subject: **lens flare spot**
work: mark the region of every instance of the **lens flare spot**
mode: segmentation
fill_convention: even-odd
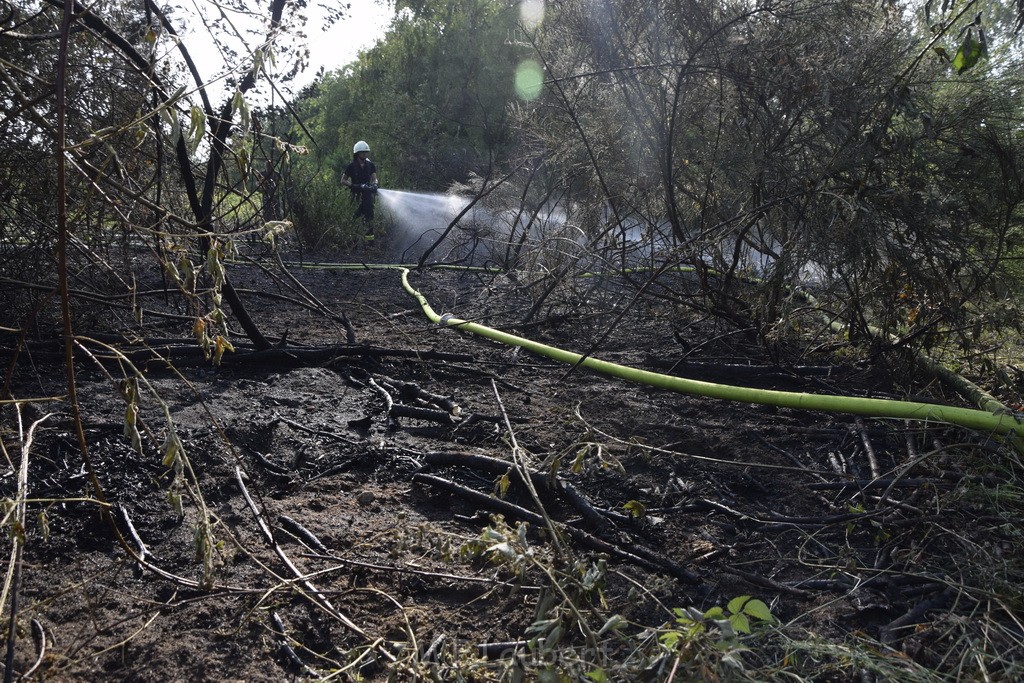
[[[528,101],[535,99],[540,95],[542,89],[543,79],[543,71],[540,64],[532,60],[525,60],[518,65],[515,76],[515,87],[517,95],[522,99]]]
[[[537,28],[542,23],[545,12],[545,0],[523,0],[520,4],[520,17],[522,25],[528,30]]]

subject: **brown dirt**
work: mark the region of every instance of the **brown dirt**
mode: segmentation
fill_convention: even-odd
[[[29,507],[18,593],[14,669],[25,673],[41,655],[33,624],[44,630],[46,647],[34,675],[49,680],[280,680],[301,674],[274,626],[278,617],[308,675],[359,672],[367,679],[416,677],[387,662],[386,651],[409,666],[437,640],[435,675],[449,681],[462,666],[469,680],[496,674],[504,663],[478,658],[477,645],[530,639],[543,577],[534,565],[517,578],[513,561],[498,563],[476,543],[493,511],[430,484],[429,474],[493,496],[501,473],[459,463],[468,454],[513,461],[513,445],[501,416],[504,409],[522,455],[533,468],[571,482],[606,520],[596,526],[563,494],[539,490],[549,516],[645,559],[609,557],[570,539],[562,556],[534,523],[526,537],[536,557],[577,578],[607,557],[600,593],[579,597],[596,629],[602,615],[621,614],[634,632],[672,622],[666,608],[723,605],[740,594],[761,597],[791,633],[842,643],[851,635],[886,639],[894,655],[941,669],[949,647],[923,615],[889,637],[885,629],[944,587],[943,577],[957,575],[965,552],[995,552],[1005,540],[995,524],[979,523],[967,501],[949,499],[966,466],[963,453],[987,456],[989,444],[958,430],[729,403],[659,391],[563,366],[515,349],[428,323],[393,271],[295,270],[298,277],[331,309],[348,313],[366,354],[310,359],[277,354],[257,361],[242,346],[219,367],[179,360],[176,373],[148,362],[142,404],[144,455],[137,454],[122,434],[125,406],[108,374],[80,355],[78,386],[92,462],[110,504],[124,510],[163,576],[135,564],[99,512],[66,412],[43,421],[29,455]],[[659,299],[636,305],[600,344],[600,358],[665,372],[677,361],[705,378],[790,390],[886,395],[899,393],[892,369],[839,363],[830,351],[796,357],[782,346],[770,358],[762,345],[710,320],[691,320]],[[411,278],[435,308],[502,327],[526,310],[516,283],[503,276],[432,271]],[[284,301],[246,293],[252,288],[277,290],[260,272],[234,265],[230,275],[267,334],[288,334],[284,350],[342,344],[342,326]],[[167,404],[213,523],[213,587],[196,587],[204,575],[196,549],[197,506],[183,491],[183,516],[167,501],[172,476],[158,449],[167,429],[157,396]],[[524,335],[581,352],[603,335],[615,316],[573,317],[568,302]],[[381,386],[398,402],[415,403],[404,391],[451,397],[462,412],[451,424],[386,415]],[[871,444],[879,471],[929,483],[868,491],[834,488],[840,481],[872,479],[865,443]],[[316,589],[304,588],[265,540],[236,480],[236,467],[280,548]],[[64,394],[59,377],[32,374],[22,362],[17,397]],[[608,283],[590,293],[596,311],[632,295]],[[149,336],[188,336],[186,323],[153,320]],[[525,487],[513,480],[504,499],[531,510],[537,509]],[[9,408],[3,437],[15,466],[21,455]],[[913,458],[954,442],[971,442],[953,458]],[[375,349],[434,351],[444,359],[375,354]],[[6,472],[1,494],[13,498],[17,476]],[[285,517],[301,525],[323,545],[302,539]],[[560,646],[581,648],[579,631],[569,631]],[[644,506],[640,519],[627,514],[630,500]],[[112,515],[130,546],[126,517]],[[38,403],[24,425],[52,408]],[[767,650],[752,657],[763,663],[777,654]]]

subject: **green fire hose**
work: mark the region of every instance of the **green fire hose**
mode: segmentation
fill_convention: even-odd
[[[561,349],[448,315],[437,315],[424,296],[409,284],[407,268],[401,268],[403,286],[419,303],[426,316],[434,323],[472,333],[564,363],[584,367],[597,372],[622,379],[676,392],[739,402],[801,409],[950,424],[994,435],[1010,441],[1018,451],[1024,452],[1024,423],[1009,412],[972,409],[917,402],[780,391],[726,385],[661,374],[605,361]]]

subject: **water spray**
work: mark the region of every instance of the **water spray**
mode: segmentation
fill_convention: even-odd
[[[433,233],[439,235],[449,224],[469,203],[469,199],[448,194],[413,192],[381,188],[376,191],[382,207],[393,222],[392,242],[396,252],[402,252],[417,244],[426,234]]]

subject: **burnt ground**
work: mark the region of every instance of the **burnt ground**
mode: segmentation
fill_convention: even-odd
[[[737,643],[709,624],[684,647],[658,635],[681,629],[673,609],[723,607],[740,595],[766,602],[776,623],[755,626],[742,662],[754,680],[793,674],[837,679],[976,672],[978,658],[997,679],[1019,652],[1016,628],[995,599],[1020,566],[1006,564],[1021,531],[986,505],[1013,456],[983,436],[952,428],[731,403],[661,391],[557,364],[514,348],[429,323],[394,271],[292,270],[328,309],[348,314],[357,335],[354,349],[337,321],[294,304],[298,293],[253,267],[231,266],[231,277],[267,335],[288,334],[282,348],[254,355],[242,343],[215,368],[173,341],[190,336],[189,323],[149,315],[146,334],[158,350],[174,348],[175,370],[139,354],[141,455],[124,435],[123,364],[79,358],[78,389],[90,458],[108,506],[99,506],[64,403],[35,403],[24,410],[23,434],[40,417],[29,453],[25,528],[9,527],[24,540],[22,563],[8,585],[17,596],[13,671],[48,680],[281,680],[290,678],[483,680],[554,667],[576,679],[601,668],[611,680],[681,680],[741,672],[724,657]],[[535,324],[518,329],[523,336],[581,352],[600,341],[599,358],[658,371],[763,388],[898,397],[913,391],[953,403],[959,400],[926,380],[916,383],[893,358],[860,363],[840,345],[819,344],[814,352],[765,345],[707,317],[694,317],[662,298],[642,299],[615,325],[616,314],[575,315],[565,291]],[[529,308],[518,282],[499,275],[435,270],[410,276],[435,309],[506,328]],[[44,373],[48,356],[41,352],[18,361],[17,398],[64,395],[60,371]],[[21,449],[12,408],[6,406],[3,437],[11,463],[0,481],[3,497],[15,498]],[[586,284],[593,312],[631,298],[633,291],[612,280]],[[187,458],[164,460],[167,422],[162,401]],[[531,491],[517,474],[517,461],[537,473]]]

